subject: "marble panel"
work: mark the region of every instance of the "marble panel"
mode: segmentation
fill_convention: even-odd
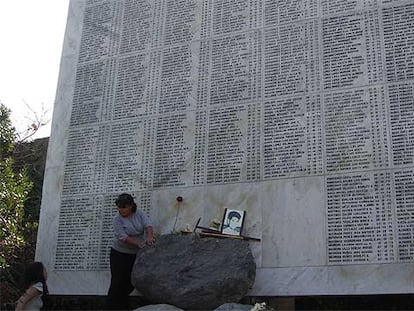
[[[309,178],[303,178],[287,179],[269,182],[264,183],[262,193],[263,201],[262,206],[263,224],[262,222],[263,238],[263,267],[275,267],[313,266],[326,264],[325,210],[324,201],[324,183],[322,177],[311,177]]]
[[[274,268],[266,268],[258,269],[255,283],[248,295],[255,296],[284,296],[307,295],[324,295],[328,293],[331,295],[355,295],[374,294],[380,292],[385,294],[408,293],[412,292],[414,271],[412,265],[406,264],[391,265],[387,264],[380,265],[365,265],[306,267]]]
[[[69,295],[106,295],[109,287],[109,282],[110,276],[108,272],[94,271],[84,271],[80,272],[64,271],[54,271],[50,276],[48,273],[48,286],[50,294]]]
[[[262,238],[262,223],[261,200],[261,188],[260,184],[252,184],[240,183],[238,184],[211,186],[206,189],[206,198],[205,196],[206,205],[202,225],[208,225],[212,219],[219,219],[222,223],[225,208],[246,211],[243,228],[241,234],[244,236],[252,237],[260,239]],[[262,242],[250,241],[251,250],[256,261],[257,267],[261,267]]]
[[[198,218],[203,216],[203,211],[206,205],[205,198],[205,190],[200,187],[193,187],[191,188],[177,188],[173,189],[157,190],[152,193],[152,208],[150,216],[154,223],[155,231],[161,234],[166,234],[183,230],[188,226],[193,229]],[[182,202],[177,201],[177,197],[181,196],[183,200]]]

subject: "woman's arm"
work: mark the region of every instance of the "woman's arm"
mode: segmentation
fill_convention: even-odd
[[[113,221],[113,226],[114,230],[115,238],[130,245],[140,248],[142,248],[145,246],[145,242],[136,240],[131,237],[126,233],[121,220],[119,217],[115,217]]]
[[[133,239],[132,237],[128,236],[124,241],[128,244],[135,246],[139,248],[143,248],[145,245],[145,241],[141,241]]]
[[[40,291],[33,287],[29,287],[23,295],[18,299],[15,311],[23,311],[26,304],[30,301],[37,296],[38,296],[42,293]]]

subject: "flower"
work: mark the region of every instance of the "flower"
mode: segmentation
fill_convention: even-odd
[[[266,310],[266,303],[264,302],[260,303],[255,303],[255,304],[251,310],[249,311],[259,311]]]

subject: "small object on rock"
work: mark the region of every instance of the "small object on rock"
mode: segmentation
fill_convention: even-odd
[[[197,234],[179,235],[170,234],[161,236],[154,247],[139,250],[132,274],[132,283],[139,292],[153,303],[160,303],[173,305],[183,309],[198,310],[212,310],[225,303],[240,301],[247,293],[249,289],[253,286],[256,273],[256,265],[248,243],[242,240],[234,239],[200,238]]]
[[[250,311],[274,311],[276,310],[271,307],[265,304],[267,303],[263,302],[260,302],[262,303],[255,303],[255,305],[253,307]]]
[[[193,232],[189,224],[187,224],[185,229],[180,231],[182,232],[180,233],[184,234],[188,234]]]
[[[210,223],[209,228],[215,230],[219,230],[221,222],[220,224],[220,221],[217,219],[212,219]]]

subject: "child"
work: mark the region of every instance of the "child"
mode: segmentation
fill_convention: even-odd
[[[47,283],[46,285],[47,274],[46,270],[41,262],[33,262],[26,268],[25,275],[25,287],[27,288],[24,294],[18,299],[16,307],[16,311],[31,310],[36,311],[43,307],[42,295],[48,294]]]

